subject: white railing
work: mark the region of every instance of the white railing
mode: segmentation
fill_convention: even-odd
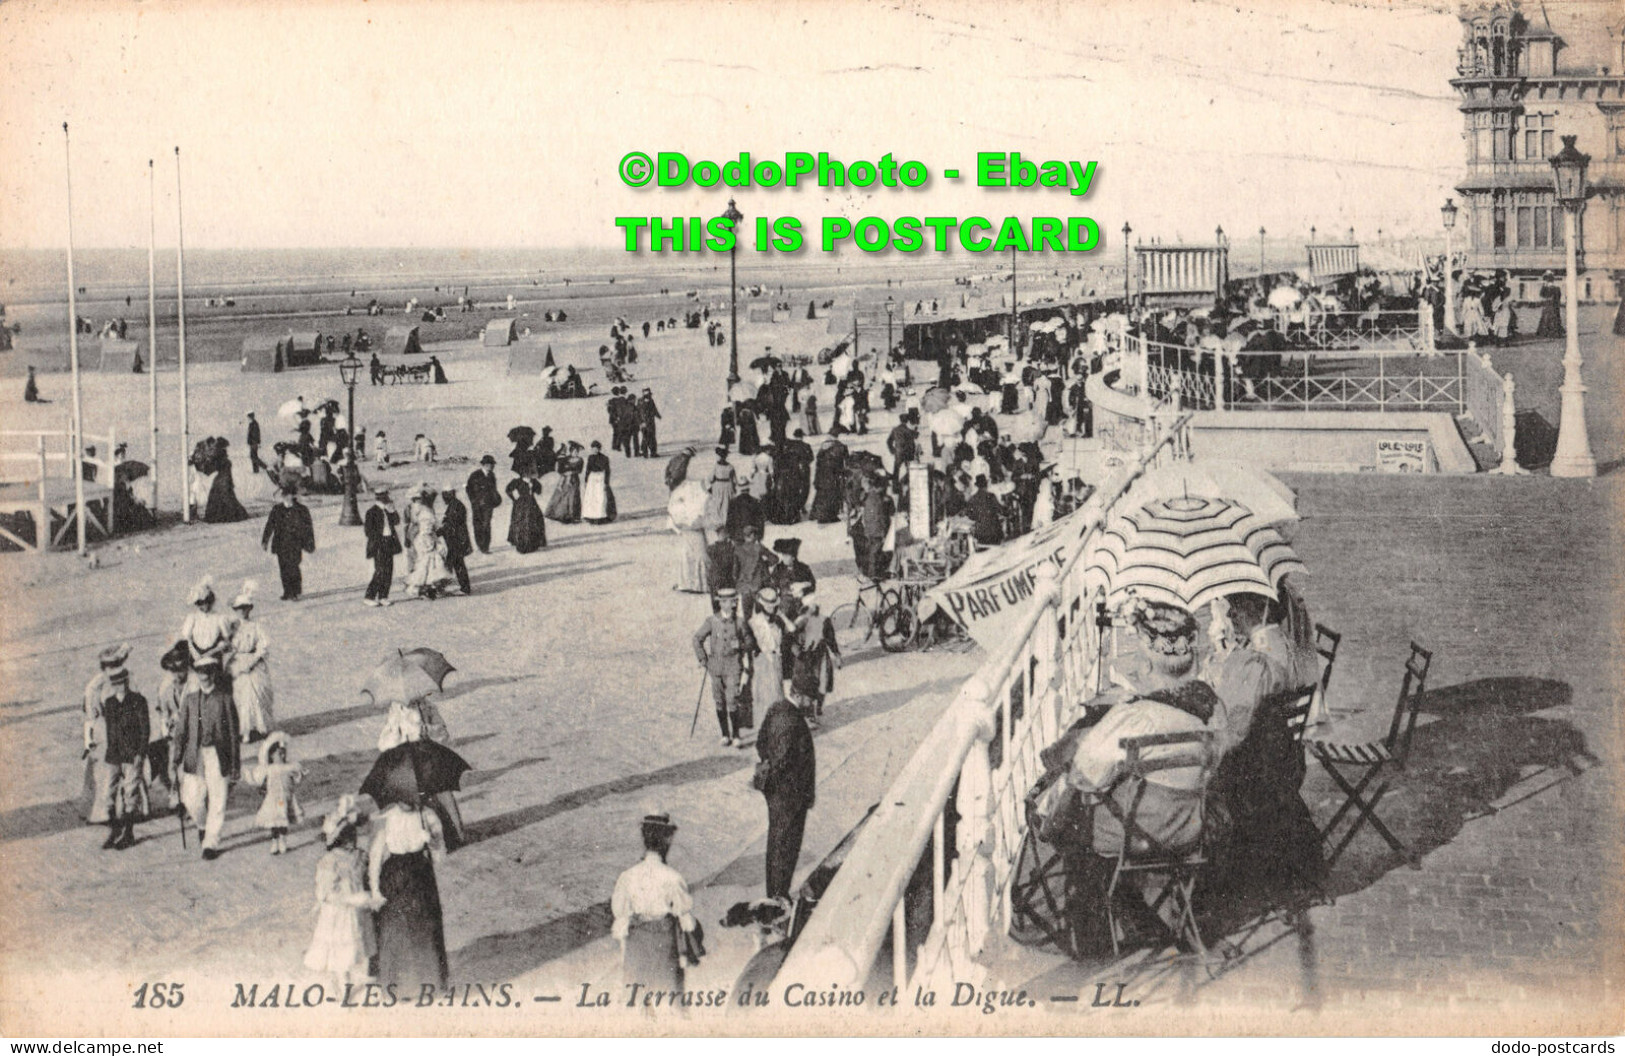
[[[1473,439],[1486,445],[1504,467],[1509,467],[1514,455],[1509,446],[1513,437],[1515,416],[1511,377],[1497,374],[1488,355],[1476,350],[1463,356],[1463,415],[1473,421],[1480,433]]]
[[[1010,920],[1009,887],[1025,825],[1024,798],[1040,773],[1039,751],[1059,737],[1064,706],[1081,702],[1097,688],[1100,644],[1094,609],[1100,589],[1081,561],[1084,549],[1141,473],[1188,450],[1188,415],[1175,420],[1132,465],[1119,472],[1091,499],[1085,527],[1060,571],[1046,564],[1030,610],[1006,644],[967,681],[882,799],[795,944],[778,977],[780,983],[800,982],[809,988],[862,988],[876,975],[897,988],[981,982],[986,973],[976,960],[993,930],[1006,931]]]
[[[1237,410],[1266,410],[1445,411],[1456,415],[1465,409],[1464,378],[1466,352],[1454,352],[1418,361],[1414,355],[1367,349],[1359,353],[1322,357],[1299,354],[1299,365],[1262,375],[1246,368],[1249,352],[1241,355],[1242,366],[1232,383],[1227,408]],[[1324,363],[1327,358],[1335,359],[1338,365],[1334,372],[1314,373],[1313,366],[1318,359]]]

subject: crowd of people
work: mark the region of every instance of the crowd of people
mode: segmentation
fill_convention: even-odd
[[[289,836],[306,818],[298,791],[307,769],[294,755],[292,738],[278,723],[270,665],[271,640],[254,615],[257,584],[248,580],[223,612],[211,578],[204,578],[187,595],[192,607],[172,644],[157,660],[162,676],[150,699],[134,688],[128,643],[104,649],[83,698],[83,742],[86,767],[81,812],[86,822],[109,827],[103,849],[121,851],[136,844],[135,825],[179,817],[183,844],[187,826],[196,826],[202,860],[218,860],[225,837],[227,803],[238,783],[263,791],[251,823],[275,857],[290,852]],[[411,805],[391,802],[375,814],[376,833],[367,852],[358,848],[358,835],[367,823],[355,796],[343,796],[321,826],[321,844],[327,849],[316,868],[317,921],[305,965],[344,982],[369,979],[409,986],[447,983],[447,959],[433,860],[462,842],[460,814],[449,791]],[[450,739],[444,723],[430,699],[378,701],[389,710],[379,740],[380,755],[407,741]]]
[[[1306,773],[1303,750],[1287,724],[1287,712],[1319,678],[1319,665],[1302,599],[1288,578],[1282,582],[1279,601],[1253,592],[1235,593],[1196,614],[1170,604],[1140,601],[1124,614],[1134,644],[1117,659],[1110,688],[1075,708],[1076,720],[1041,755],[1046,771],[1029,796],[1036,823],[1029,837],[1056,848],[1065,863],[1064,914],[1078,956],[1100,956],[1113,950],[1105,904],[1110,898],[1130,930],[1160,942],[1178,929],[1136,897],[1111,892],[1110,879],[1127,827],[1170,854],[1187,854],[1204,847],[1213,863],[1202,888],[1212,902],[1262,898],[1270,904],[1294,904],[1318,894],[1324,871],[1320,834],[1299,791]],[[1145,750],[1147,760],[1168,759],[1169,765],[1130,779],[1124,739],[1157,735],[1196,735]]]

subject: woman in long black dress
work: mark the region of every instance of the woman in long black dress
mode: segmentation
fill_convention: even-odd
[[[1563,289],[1556,284],[1554,274],[1546,271],[1542,278],[1543,282],[1539,294],[1542,306],[1536,329],[1535,336],[1542,338],[1563,337],[1565,333],[1562,307]]]
[[[215,438],[211,452],[204,457],[208,467],[200,466],[200,470],[214,474],[205,508],[203,519],[206,523],[233,523],[247,519],[249,514],[236,497],[230,460],[227,454],[229,443],[225,438]]]
[[[369,876],[377,910],[378,982],[415,990],[423,984],[446,987],[448,972],[442,910],[433,862],[445,852],[441,822],[427,806],[427,798],[415,809],[392,803],[377,816],[380,828],[371,845]]]
[[[536,498],[542,487],[540,479],[532,472],[526,475],[514,478],[504,489],[511,501],[511,512],[507,539],[518,553],[527,554],[546,546],[545,522]]]
[[[810,514],[817,523],[828,524],[840,520],[846,474],[846,447],[837,440],[832,438],[824,442],[817,455],[814,476],[815,496]]]

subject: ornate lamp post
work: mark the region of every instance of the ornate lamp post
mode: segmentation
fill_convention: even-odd
[[[730,221],[735,232],[734,245],[730,247],[730,346],[729,369],[727,383],[730,390],[740,379],[739,368],[737,332],[737,292],[738,288],[736,264],[738,223],[744,219],[743,215],[737,208],[734,200],[730,197],[727,208],[721,217]]]
[[[356,482],[357,474],[355,440],[358,426],[355,417],[355,390],[362,364],[353,352],[339,363],[339,370],[348,395],[348,444],[349,462],[344,471],[344,501],[339,522],[339,526],[360,526],[363,522],[357,505]]]
[[[1265,275],[1265,243],[1266,229],[1262,225],[1259,229],[1259,272],[1260,276]]]
[[[1441,209],[1442,223],[1445,231],[1444,294],[1444,325],[1447,331],[1454,332],[1457,328],[1454,291],[1452,231],[1459,211],[1451,198],[1447,198],[1445,205]]]
[[[1550,160],[1554,171],[1555,196],[1564,209],[1566,267],[1564,380],[1561,386],[1559,437],[1550,472],[1553,477],[1595,477],[1596,469],[1587,434],[1584,398],[1586,390],[1581,378],[1582,361],[1578,340],[1577,220],[1586,196],[1586,170],[1590,157],[1575,148],[1576,136],[1562,136],[1564,148]]]
[[[1129,240],[1132,230],[1129,223],[1125,222],[1122,231],[1124,239],[1125,277],[1125,314],[1129,311],[1131,295],[1130,254],[1130,245]]]

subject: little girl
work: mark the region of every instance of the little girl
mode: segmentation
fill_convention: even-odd
[[[373,916],[376,901],[366,887],[368,860],[366,854],[357,848],[357,833],[361,821],[354,796],[342,796],[333,811],[324,819],[322,828],[323,842],[328,849],[316,869],[315,892],[318,915],[310,948],[303,961],[309,970],[334,974],[340,982],[364,982],[368,977],[369,960],[377,952]]]
[[[288,735],[282,731],[275,731],[260,745],[260,765],[255,768],[245,768],[244,777],[247,782],[266,787],[265,798],[255,820],[257,826],[270,830],[272,838],[271,854],[278,855],[287,852],[286,835],[289,827],[303,821],[304,813],[295,795],[295,787],[304,776],[302,766],[288,762]]]

